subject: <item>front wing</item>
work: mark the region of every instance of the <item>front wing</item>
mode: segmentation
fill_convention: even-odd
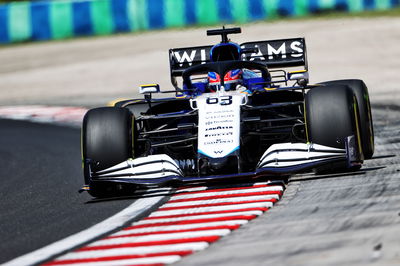
[[[346,138],[346,148],[342,149],[334,148],[316,144],[294,143],[284,143],[271,145],[260,159],[254,172],[250,172],[226,175],[202,176],[185,176],[179,166],[172,158],[165,154],[153,155],[134,159],[130,159],[107,169],[93,173],[89,168],[90,175],[89,182],[84,188],[84,190],[89,190],[91,185],[101,182],[124,183],[132,184],[143,187],[179,186],[184,184],[201,183],[246,178],[285,176],[327,166],[338,166],[350,168],[361,165],[362,158],[356,146],[356,142],[354,136],[350,136]]]

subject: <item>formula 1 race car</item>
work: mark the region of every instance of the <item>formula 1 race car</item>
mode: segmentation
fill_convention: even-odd
[[[143,99],[136,99],[119,101],[112,107],[102,107],[89,110],[84,117],[82,132],[82,150],[85,185],[82,190],[88,191],[92,196],[99,197],[129,193],[138,188],[169,186],[217,181],[231,181],[242,178],[285,176],[307,171],[332,172],[359,169],[364,160],[372,157],[374,150],[374,136],[368,90],[363,81],[355,79],[329,81],[311,85],[309,81],[305,39],[301,38],[248,42],[239,45],[228,40],[228,34],[241,33],[241,28],[224,28],[207,31],[207,35],[221,35],[222,41],[216,45],[169,49],[171,82],[175,89],[161,92],[158,84],[140,85],[139,92],[144,95]],[[155,94],[174,93],[174,98],[153,98]]]

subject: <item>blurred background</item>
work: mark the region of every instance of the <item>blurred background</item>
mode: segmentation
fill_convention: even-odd
[[[295,17],[326,13],[338,12],[358,13],[362,11],[381,10],[387,10],[400,6],[400,0],[60,0],[38,1],[16,1],[0,0],[0,42],[4,43],[56,39],[62,39],[79,36],[94,35],[103,35],[115,33],[144,31],[158,29],[206,25],[212,25],[224,23],[243,23],[255,21],[276,19],[280,17]]]
[[[164,90],[170,90],[168,56],[168,48],[213,44],[219,41],[217,37],[206,37],[205,30],[226,25],[242,26],[243,34],[231,37],[238,42],[279,38],[306,37],[312,82],[342,78],[363,78],[373,90],[383,88],[392,95],[396,88],[395,72],[399,65],[399,53],[395,47],[400,38],[400,0],[85,0],[17,1],[11,2],[0,0],[0,104],[50,104],[96,106],[118,97],[134,97],[140,83],[160,83]],[[382,91],[376,97],[382,97]]]

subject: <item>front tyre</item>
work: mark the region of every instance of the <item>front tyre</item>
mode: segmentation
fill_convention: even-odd
[[[89,174],[89,168],[88,159],[92,162],[90,166],[92,171],[98,171],[106,169],[133,157],[132,126],[132,121],[133,117],[129,110],[125,108],[113,107],[100,107],[88,111],[84,117],[82,129],[82,154],[84,162],[84,169],[85,183],[90,185]],[[119,185],[106,184],[91,186],[89,192],[93,197],[99,197],[110,196],[123,188]]]
[[[313,88],[306,94],[305,101],[305,116],[308,141],[314,143],[336,148],[345,149],[345,138],[352,135],[356,137],[358,144],[359,152],[362,152],[360,135],[359,118],[357,100],[351,89],[343,85],[330,85]]]
[[[355,79],[348,79],[344,80],[337,80],[320,83],[328,86],[333,85],[345,85],[349,87],[353,92],[357,99],[360,118],[360,127],[363,152],[365,160],[372,158],[374,151],[374,135],[372,119],[371,109],[368,90],[365,83],[361,80]]]

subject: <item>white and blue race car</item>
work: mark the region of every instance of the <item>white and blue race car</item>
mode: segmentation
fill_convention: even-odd
[[[173,49],[169,51],[171,79],[174,90],[161,91],[158,84],[141,85],[139,89],[144,98],[119,101],[112,107],[102,107],[89,110],[84,118],[82,130],[82,149],[85,185],[82,189],[97,197],[105,197],[118,194],[128,194],[138,188],[167,186],[218,181],[229,182],[235,179],[282,176],[286,176],[305,171],[338,171],[359,169],[364,160],[372,157],[374,150],[374,136],[368,91],[363,81],[357,79],[328,81],[316,84],[309,84],[305,39],[301,38],[248,42],[239,45],[230,41],[227,34],[241,33],[241,28],[224,28],[206,31],[208,35],[221,35],[222,41],[216,45]],[[154,98],[153,94],[174,93],[176,97]]]

